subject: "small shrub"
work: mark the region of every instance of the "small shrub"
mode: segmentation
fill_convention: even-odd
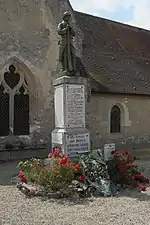
[[[71,184],[73,180],[77,179],[81,182],[84,182],[84,177],[80,172],[81,167],[79,163],[76,164],[72,162],[70,158],[69,158],[63,154],[60,153],[60,149],[56,148],[53,153],[51,153],[47,156],[52,159],[50,160],[52,161],[51,165],[47,166],[45,166],[43,160],[36,160],[36,159],[19,163],[19,167],[21,168],[22,179],[23,183],[24,181],[37,184],[37,185],[41,185],[45,187],[49,187],[52,190],[58,191],[58,190],[67,188],[69,184]]]
[[[109,164],[109,170],[111,177],[112,180],[116,183],[118,183],[124,185],[130,186],[133,188],[138,188],[142,190],[146,190],[146,186],[142,186],[141,188],[140,184],[144,184],[149,183],[149,179],[142,175],[142,173],[140,172],[138,167],[135,163],[136,158],[131,156],[131,155],[129,152],[125,151],[121,152],[112,152],[113,158],[113,159]]]

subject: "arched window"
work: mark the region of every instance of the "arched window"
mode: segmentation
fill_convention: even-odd
[[[116,106],[113,106],[111,110],[110,121],[110,132],[113,133],[120,133],[121,129],[121,112],[119,107],[115,105]]]
[[[9,67],[9,71],[4,73],[4,75],[2,81],[0,85],[0,136],[8,136],[10,133],[16,135],[28,135],[29,133],[29,104],[28,85],[23,74],[16,73],[16,69],[14,65],[10,65]]]

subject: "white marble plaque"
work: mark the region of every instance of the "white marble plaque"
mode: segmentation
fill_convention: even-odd
[[[85,98],[84,85],[67,85],[66,90],[66,123],[67,127],[71,128],[84,127],[85,127]]]
[[[62,86],[60,86],[56,88],[55,91],[55,126],[61,128],[65,127],[64,126],[64,98],[63,100],[64,96],[64,87]]]
[[[52,143],[55,144],[63,144],[63,134],[61,133],[52,133]]]
[[[70,154],[78,153],[82,153],[90,151],[90,145],[89,134],[87,133],[83,134],[81,134],[67,135],[66,140],[67,148],[67,152],[70,156]]]
[[[105,161],[113,160],[112,159],[113,157],[111,153],[114,151],[115,151],[115,143],[111,143],[109,144],[105,144],[104,147],[104,157]]]

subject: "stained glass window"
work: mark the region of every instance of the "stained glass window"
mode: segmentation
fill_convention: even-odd
[[[0,136],[8,136],[9,134],[9,95],[8,93],[4,93],[4,89],[3,85],[0,85]]]
[[[4,77],[3,78],[2,83],[0,86],[0,136],[8,136],[11,130],[14,135],[28,135],[29,133],[29,102],[28,85],[26,80],[25,79],[23,73],[21,76],[20,74],[16,72],[16,69],[14,65],[10,65],[12,66],[9,66],[9,71],[4,73]]]

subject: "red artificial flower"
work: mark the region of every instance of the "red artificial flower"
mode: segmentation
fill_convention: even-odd
[[[128,159],[130,158],[131,154],[130,153],[126,151],[126,155]]]
[[[66,165],[68,161],[68,159],[66,158],[64,158],[60,160],[60,164]]]
[[[122,171],[121,172],[124,174],[126,174],[127,170],[124,168],[120,170]]]
[[[69,165],[70,162],[66,156],[65,155],[62,159],[62,157],[58,159],[57,158],[57,163],[61,165]]]
[[[135,156],[133,159],[134,161],[138,159],[136,158]]]
[[[80,170],[81,167],[79,163],[75,165],[75,169],[78,170]]]
[[[19,177],[19,178],[24,176],[23,172],[21,170],[18,175]]]
[[[80,181],[84,181],[85,180],[85,176],[81,175],[79,178]]]
[[[23,172],[21,170],[18,175],[21,181],[21,182],[26,183],[27,183],[26,179]]]
[[[146,191],[147,189],[147,187],[145,186],[141,186],[140,190],[141,188],[141,191]]]
[[[132,186],[134,189],[138,187],[138,185],[139,184],[135,183],[133,184],[132,185]]]

